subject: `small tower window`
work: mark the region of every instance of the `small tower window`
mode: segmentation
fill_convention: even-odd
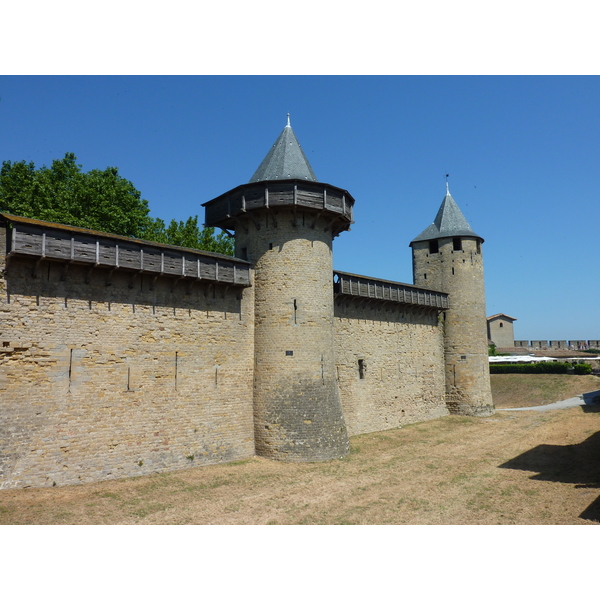
[[[453,240],[453,250],[456,251],[461,251],[462,249],[462,241],[460,237],[454,237]]]
[[[499,325],[500,328],[502,328],[504,324],[501,322]]]
[[[476,245],[477,245],[476,252],[477,254],[481,254],[481,241],[479,240],[477,240]]]
[[[438,253],[439,251],[439,247],[437,238],[433,240],[429,240],[429,253],[431,254]]]
[[[366,371],[366,361],[363,359],[359,359],[358,362],[359,374],[359,378],[361,379],[365,379]]]

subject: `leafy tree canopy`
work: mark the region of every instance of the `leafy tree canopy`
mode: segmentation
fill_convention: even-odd
[[[92,170],[86,173],[82,172],[73,153],[66,153],[63,159],[53,161],[50,168],[44,166],[36,170],[34,163],[4,161],[0,170],[0,211],[31,218],[175,245],[233,255],[233,242],[224,232],[215,236],[214,228],[199,228],[197,216],[188,218],[186,222],[172,220],[168,228],[163,220],[150,217],[148,203],[130,181],[120,177],[117,167],[108,167],[104,170]]]
[[[233,241],[228,235],[223,232],[216,234],[213,227],[204,227],[200,228],[198,225],[198,216],[188,218],[186,222],[172,220],[168,228],[161,219],[154,219],[152,226],[152,231],[148,231],[148,237],[144,238],[158,242],[190,248],[195,248],[217,253],[234,255],[234,246]]]

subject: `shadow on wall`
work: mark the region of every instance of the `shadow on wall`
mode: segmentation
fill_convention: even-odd
[[[35,262],[29,259],[12,258],[6,274],[8,302],[17,296],[36,296],[39,304],[41,298],[65,299],[66,304],[70,299],[74,299],[97,303],[118,303],[142,306],[157,306],[195,310],[235,313],[240,319],[241,311],[241,299],[243,288],[224,285],[216,285],[207,281],[181,281],[174,277],[154,277],[148,274],[116,272],[100,268],[91,270],[78,265],[65,266],[56,262],[46,261],[37,276],[33,276]]]
[[[412,306],[374,300],[365,302],[365,299],[341,299],[337,298],[334,305],[334,318],[370,321],[379,321],[385,323],[406,323],[433,326],[438,325],[438,312],[428,307]]]
[[[600,431],[578,444],[562,446],[550,445],[540,445],[502,464],[500,468],[538,472],[530,479],[575,484],[575,488],[585,488],[600,489]],[[600,521],[600,496],[578,517],[588,520]],[[582,407],[585,409],[589,408],[600,409],[597,405]]]

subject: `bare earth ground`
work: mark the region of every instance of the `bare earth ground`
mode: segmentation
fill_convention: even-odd
[[[593,524],[600,521],[600,414],[594,405],[563,410],[499,412],[489,418],[447,417],[394,430],[352,437],[352,453],[342,460],[323,463],[289,464],[254,458],[233,464],[199,467],[173,473],[68,487],[0,491],[0,524]],[[584,391],[600,390],[600,379],[571,376],[551,376],[569,378],[567,395],[560,391],[560,400]],[[505,386],[515,385],[511,375],[493,376],[494,393],[499,405],[508,403]],[[588,387],[573,394],[572,385]],[[520,381],[521,389],[527,388],[526,381]]]

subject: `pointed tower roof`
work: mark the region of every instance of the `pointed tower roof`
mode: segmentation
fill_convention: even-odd
[[[478,238],[482,241],[484,239],[473,231],[450,193],[447,184],[446,194],[435,218],[433,223],[414,239],[413,242],[430,240],[447,237],[466,236]]]
[[[248,183],[287,179],[299,179],[311,181],[318,181],[290,125],[289,113],[286,126]]]
[[[288,123],[250,181],[202,204],[205,209],[205,226],[233,230],[240,226],[246,229],[248,218],[260,227],[255,215],[268,212],[277,220],[279,211],[290,212],[293,218],[295,224],[298,210],[303,215],[313,213],[313,227],[321,216],[328,219],[325,231],[331,231],[333,238],[349,228],[354,221],[353,216],[354,199],[348,191],[326,183],[318,181],[291,128],[288,114]]]

